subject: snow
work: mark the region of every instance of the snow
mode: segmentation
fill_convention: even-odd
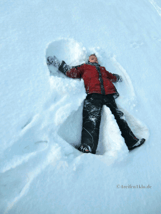
[[[161,206],[160,199],[161,194],[160,137],[160,126],[161,121],[160,112],[160,67],[161,57],[160,53],[161,45],[161,4],[160,0],[124,1],[88,1],[73,0],[66,2],[61,0],[33,1],[15,1],[0,1],[0,26],[1,30],[0,39],[0,55],[1,59],[0,70],[0,165],[0,213],[11,214],[27,213],[66,214],[86,213],[91,214],[132,214],[137,213],[141,214],[160,213]],[[64,60],[71,65],[77,65],[85,62],[89,54],[95,53],[98,57],[100,64],[112,73],[116,73],[122,76],[123,82],[116,83],[116,87],[120,94],[117,103],[135,134],[139,137],[144,137],[148,140],[143,146],[129,153],[112,114],[107,107],[103,107],[98,150],[96,155],[79,153],[73,146],[80,145],[83,101],[86,95],[84,88],[83,81],[66,78],[51,67],[46,65],[46,56],[52,54],[55,50],[59,60]]]

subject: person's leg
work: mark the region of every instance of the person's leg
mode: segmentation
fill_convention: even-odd
[[[95,154],[97,148],[99,136],[99,130],[101,118],[102,102],[102,95],[98,94],[91,94],[87,96],[84,102],[83,113],[83,119],[82,130],[82,134],[81,145],[88,146],[86,147],[90,146],[91,150],[91,152]]]
[[[112,95],[106,95],[104,99],[104,104],[108,107],[109,107],[112,113],[115,117],[117,123],[120,129],[122,135],[125,140],[125,142],[128,148],[130,148],[140,140],[137,138],[136,137],[131,130],[126,121],[122,118],[120,118],[124,115],[123,112],[120,111],[117,106],[115,100]]]

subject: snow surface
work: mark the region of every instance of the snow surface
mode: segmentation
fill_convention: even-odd
[[[0,5],[0,55],[1,59],[0,70],[0,165],[0,213],[7,214],[41,214],[107,214],[132,214],[137,213],[142,214],[161,213],[161,157],[159,152],[161,148],[160,137],[161,109],[160,84],[161,76],[160,72],[161,62],[161,0],[121,1],[117,0],[113,1],[99,0],[92,2],[88,0],[72,0],[67,2],[59,0],[11,1],[1,0]],[[55,52],[56,51],[58,58],[66,60],[68,64],[73,65],[85,62],[89,54],[94,52],[98,55],[99,63],[107,68],[110,72],[120,74],[123,78],[123,83],[115,83],[120,95],[116,102],[124,113],[129,124],[136,135],[147,139],[145,145],[129,153],[112,114],[107,107],[103,107],[98,150],[96,155],[79,153],[73,146],[80,145],[83,101],[86,95],[82,81],[65,78],[61,75],[54,76],[50,74],[49,69],[53,74],[57,72],[51,67],[46,65],[46,56]]]

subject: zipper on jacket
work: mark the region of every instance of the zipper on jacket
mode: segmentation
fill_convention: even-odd
[[[100,68],[99,66],[96,66],[96,68],[99,74],[99,79],[101,86],[101,92],[104,96],[105,94],[105,89],[104,91],[103,81],[101,73]]]

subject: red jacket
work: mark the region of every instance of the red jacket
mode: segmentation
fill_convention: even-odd
[[[117,82],[117,77],[113,74],[109,72],[105,69],[106,68],[99,65],[100,64],[91,65],[91,63],[89,64],[83,64],[79,66],[74,67],[66,72],[66,74],[68,77],[75,78],[83,78],[87,94],[96,93],[101,94],[105,94],[105,95],[109,94],[113,94],[117,93],[115,87],[112,82]]]

